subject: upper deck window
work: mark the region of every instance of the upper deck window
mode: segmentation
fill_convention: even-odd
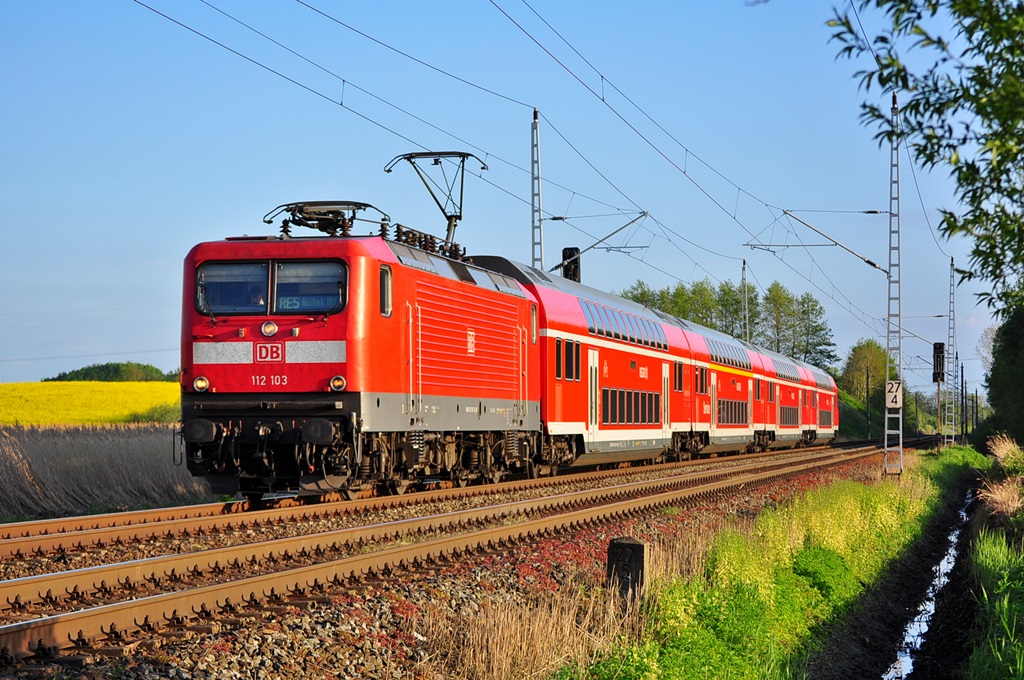
[[[269,310],[286,314],[333,314],[344,308],[346,302],[347,272],[344,264],[336,261],[311,262],[307,261],[280,261],[275,263],[265,262],[209,262],[201,264],[197,270],[195,306],[200,313],[212,315],[265,314]]]

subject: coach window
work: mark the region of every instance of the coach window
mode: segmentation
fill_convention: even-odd
[[[580,381],[582,372],[581,365],[581,343],[577,342],[573,342],[573,348],[575,355],[575,365],[577,369],[576,371],[575,378],[576,381]]]
[[[592,303],[588,303],[595,321],[596,329],[596,334],[599,336],[607,336],[606,327],[606,322],[602,315],[599,307]]]
[[[592,315],[589,303],[581,299],[579,299],[580,305],[586,319],[588,327],[588,331],[592,334],[596,334],[596,323]]]
[[[638,338],[641,336],[637,332],[636,324],[633,323],[633,314],[622,314],[626,321],[626,327],[627,335],[629,335],[629,340],[634,344],[639,344]]]
[[[610,415],[609,388],[602,388],[602,395],[601,399],[602,405],[602,424],[607,425],[610,421]]]
[[[775,383],[769,382],[768,385],[768,400],[771,404],[775,402]]]
[[[655,346],[655,342],[653,328],[652,324],[646,320],[642,320],[644,333],[643,343],[646,347]]]
[[[565,379],[568,381],[574,380],[579,381],[580,366],[579,362],[580,356],[579,343],[571,340],[565,340]]]
[[[556,338],[555,343],[555,376],[557,380],[562,378],[562,338]]]
[[[392,313],[393,298],[392,287],[392,271],[390,266],[386,265],[381,265],[380,270],[380,312],[382,316],[390,317]]]

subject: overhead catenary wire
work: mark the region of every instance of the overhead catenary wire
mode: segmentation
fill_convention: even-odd
[[[589,85],[577,74],[569,68],[518,22],[513,19],[495,0],[490,0],[491,4],[500,12],[546,54],[594,96],[631,130],[674,168],[681,173],[720,210],[727,215],[756,241],[760,238],[739,219],[735,210],[731,212],[688,172],[630,122],[604,96]],[[602,84],[606,83],[610,86],[683,149],[687,155],[687,159],[691,155],[736,189],[738,194],[744,194],[771,210],[782,210],[763,201],[744,189],[694,154],[659,124],[608,79],[531,6],[523,0],[527,7],[600,77]],[[798,271],[775,252],[768,250],[778,259],[798,275],[831,299],[838,302],[833,295],[827,293],[809,277]],[[861,316],[855,315],[849,307],[842,307],[849,313],[870,328],[863,318],[869,316],[857,308]],[[808,251],[808,256],[814,266],[824,273],[824,271]],[[856,307],[846,295],[843,296],[851,307]],[[829,280],[834,290],[839,290],[833,281]]]
[[[525,173],[530,171],[503,159],[435,125],[373,93],[352,83],[348,80],[308,58],[211,3],[207,0],[201,0],[204,4],[260,36],[344,83],[351,85],[356,89],[402,113],[479,151],[489,158],[494,158]],[[301,4],[308,7],[323,16],[368,39],[420,64],[433,68],[437,71],[464,83],[470,82],[441,69],[437,69],[426,62],[395,48],[347,24],[304,2],[297,0]],[[637,212],[643,212],[637,203],[630,198],[590,161],[548,118],[544,117],[545,121],[567,145],[605,181],[636,208]],[[660,221],[655,219],[655,221],[660,227],[691,245],[711,254],[728,259],[739,259],[713,250],[683,237]],[[478,173],[470,173],[512,198],[525,203],[524,199]],[[573,191],[573,195],[579,195],[592,201],[614,209],[613,205]],[[711,275],[707,268],[680,249],[691,260],[707,274]],[[574,228],[593,239],[592,235],[565,220]],[[221,42],[210,40],[236,54],[240,53],[224,46]],[[568,188],[549,180],[550,183],[569,192]],[[491,89],[479,87],[478,89],[494,94]],[[338,102],[328,97],[331,102],[344,106],[342,102]],[[202,36],[209,38],[195,29],[189,29]],[[503,99],[511,99],[500,94]],[[417,144],[421,148],[426,148],[421,144]],[[349,110],[353,109],[349,106],[345,106]],[[179,22],[174,22],[188,28]],[[671,243],[671,238],[665,238]],[[274,69],[268,69],[275,73]],[[678,248],[678,244],[672,244]]]
[[[356,110],[352,107],[343,102],[326,95],[319,91],[302,83],[296,79],[292,78],[277,70],[269,67],[252,58],[247,56],[236,50],[231,48],[226,45],[207,36],[201,32],[194,29],[170,17],[165,14],[154,9],[139,0],[134,0],[140,5],[192,32],[214,43],[223,48],[270,72],[303,89],[337,105],[380,128],[408,142],[418,148],[423,149],[427,149],[424,145],[416,142],[407,136],[400,133],[392,127],[374,120],[370,117]],[[736,210],[729,210],[721,201],[717,199],[704,187],[698,182],[696,178],[689,176],[685,168],[680,168],[674,162],[673,165],[685,175],[687,175],[689,180],[713,203],[723,212],[724,212],[745,231],[753,236],[751,230],[739,218]],[[479,87],[467,80],[454,75],[447,71],[433,67],[426,62],[416,58],[401,50],[394,50],[403,56],[411,59],[428,67],[432,68],[436,71],[450,77],[452,77],[461,82],[472,85],[483,91],[495,94],[500,94],[494,92],[488,88]],[[817,285],[807,276],[787,263],[786,264],[791,270],[800,277],[805,279],[819,290],[825,293],[821,287]],[[516,197],[516,194],[484,178],[484,181],[510,196]],[[737,197],[741,194],[757,199],[751,194],[730,181],[730,182],[737,190]],[[685,253],[685,249],[679,248],[679,245],[671,237],[663,233],[661,237],[672,243],[674,247]],[[728,181],[728,179],[701,159],[695,155],[693,156],[704,165],[709,168]],[[731,258],[731,256],[716,252],[708,248],[701,246],[697,246],[710,253],[727,258]],[[303,1],[299,0],[302,5],[306,6],[320,14],[326,14]],[[703,264],[699,263],[687,254],[694,263],[704,271],[710,274]],[[637,258],[630,255],[635,260],[655,269],[659,269],[656,267],[652,267],[651,263]],[[638,130],[629,124],[622,115],[616,112],[616,115],[623,119],[623,122],[640,134]],[[497,158],[497,157],[484,151],[478,147],[473,147],[486,154],[488,158]],[[604,173],[599,173],[611,186],[615,186]],[[390,49],[394,49],[382,42],[366,36],[375,42],[381,44]],[[672,236],[679,237],[678,233],[670,229],[666,229]],[[696,245],[694,242],[688,239],[682,239],[691,245]],[[826,297],[835,300],[835,296],[826,293]],[[772,206],[764,202],[765,207],[771,210]],[[777,259],[784,261],[778,254],[773,253]],[[349,28],[344,22],[338,22],[339,24]],[[522,104],[526,103],[515,100],[515,103]],[[691,154],[687,148],[687,158]],[[582,195],[577,192],[573,192],[573,195]],[[513,99],[503,96],[501,97],[504,99]],[[581,157],[578,149],[574,149]],[[325,15],[332,20],[335,18]],[[399,110],[402,110],[401,107],[395,107]],[[630,201],[635,205],[635,201]],[[777,218],[774,223],[778,223]],[[349,82],[342,79],[345,83]],[[821,270],[820,265],[817,269]],[[672,276],[677,279],[680,277]],[[655,220],[656,224],[660,223]],[[438,126],[434,126],[436,130]],[[625,192],[621,192],[625,196]],[[453,138],[458,138],[453,135]],[[611,84],[613,88],[615,85]],[[618,88],[614,88],[618,91]],[[513,167],[519,167],[513,165]],[[606,106],[608,105],[606,101]]]

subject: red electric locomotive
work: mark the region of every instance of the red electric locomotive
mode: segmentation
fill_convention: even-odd
[[[382,484],[400,490],[409,482],[437,476],[463,483],[482,475],[495,479],[507,470],[526,469],[535,458],[540,428],[539,355],[536,302],[509,278],[421,248],[429,237],[401,230],[395,242],[379,236],[348,236],[359,212],[372,206],[356,203],[306,203],[281,207],[290,214],[281,237],[234,238],[195,246],[185,260],[182,342],[182,435],[189,471],[208,477],[215,492],[259,496],[268,491],[351,492]],[[318,238],[290,238],[292,224],[312,226],[326,233]]]
[[[555,474],[560,467],[677,459],[696,454],[795,446],[833,437],[839,424],[835,384],[823,371],[576,282],[495,256],[466,257],[448,241],[440,248],[432,237],[395,225],[382,212],[377,235],[354,236],[351,231],[368,203],[310,202],[281,206],[272,216],[287,214],[280,236],[234,238],[196,245],[185,259],[182,329],[182,447],[191,474],[208,478],[215,493],[241,493],[253,499],[274,491],[357,493],[368,489],[402,492],[408,485],[443,479],[459,485],[475,480],[495,481],[505,474]],[[301,238],[290,235],[294,224],[318,229],[323,235]]]

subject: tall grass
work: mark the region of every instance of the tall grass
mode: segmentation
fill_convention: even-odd
[[[976,627],[977,635],[980,640],[968,662],[966,678],[1024,678],[1024,555],[1021,544],[1011,545],[1003,531],[982,530],[975,541],[972,558],[977,597],[979,605],[979,617]]]
[[[169,426],[151,425],[118,426],[38,427],[0,427],[0,477],[5,482],[0,498],[0,517],[9,520],[15,518],[69,515],[213,500],[205,481],[193,479],[184,467],[174,465],[172,459],[172,430]]]
[[[977,642],[968,663],[966,677],[1024,678],[1024,488],[1024,453],[1013,439],[1003,433],[989,438],[987,444],[997,463],[979,495],[987,512],[978,514],[987,525],[980,529],[972,549],[972,572],[975,583],[974,590],[979,609],[974,636]]]

